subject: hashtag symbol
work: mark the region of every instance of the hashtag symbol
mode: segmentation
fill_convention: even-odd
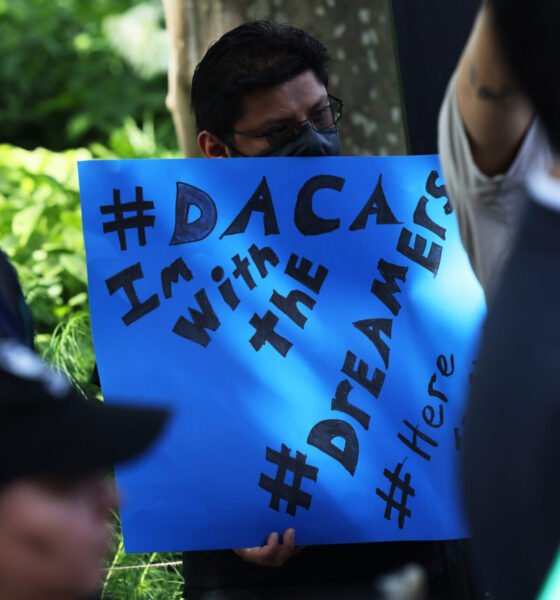
[[[259,486],[271,494],[269,506],[276,511],[280,510],[279,505],[281,499],[287,503],[286,512],[294,517],[298,506],[308,510],[313,496],[301,490],[303,478],[309,479],[315,482],[317,481],[318,468],[306,464],[307,456],[297,451],[295,458],[291,456],[291,449],[282,444],[281,452],[266,448],[266,460],[278,466],[275,480],[264,474],[260,477]],[[292,472],[293,476],[291,485],[285,482],[288,472]]]
[[[151,215],[145,215],[143,211],[154,210],[154,203],[143,199],[143,187],[135,187],[136,196],[135,201],[121,204],[120,189],[113,189],[113,204],[100,206],[100,210],[103,215],[111,214],[114,215],[114,221],[103,222],[103,233],[117,232],[121,251],[127,250],[127,242],[126,231],[129,229],[136,229],[138,234],[138,243],[142,246],[146,246],[146,235],[145,228],[154,226],[155,217]],[[134,216],[125,216],[125,213],[134,213]]]
[[[392,513],[393,509],[398,511],[398,528],[403,530],[406,517],[411,517],[412,511],[407,506],[407,500],[409,496],[415,497],[415,489],[410,485],[411,477],[410,473],[406,473],[405,477],[401,479],[401,471],[405,461],[402,463],[399,462],[393,474],[389,469],[384,469],[384,476],[388,479],[391,484],[390,489],[388,494],[379,488],[376,489],[376,494],[386,502],[386,507],[384,515],[385,519],[391,520]],[[401,494],[399,502],[394,498],[398,490]]]

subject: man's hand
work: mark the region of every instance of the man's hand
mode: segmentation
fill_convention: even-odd
[[[261,547],[239,549],[235,549],[234,552],[245,561],[262,566],[275,567],[280,567],[290,558],[301,551],[304,547],[296,548],[295,543],[295,529],[289,529],[283,534],[282,543],[279,543],[279,538],[278,533],[274,532],[268,536],[266,544]]]

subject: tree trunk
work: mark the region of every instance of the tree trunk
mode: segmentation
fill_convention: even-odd
[[[243,1],[232,2],[228,0],[163,0],[164,11],[167,28],[170,36],[171,48],[168,77],[168,90],[166,104],[172,115],[180,148],[184,155],[192,157],[200,155],[196,140],[195,120],[190,108],[191,79],[196,66],[211,43],[217,39],[225,32],[241,23],[244,5]]]

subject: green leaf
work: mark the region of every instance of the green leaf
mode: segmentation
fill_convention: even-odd
[[[64,269],[79,281],[87,285],[87,276],[86,265],[84,257],[72,254],[63,254],[60,258],[60,263]]]
[[[12,233],[19,238],[19,245],[24,246],[28,243],[29,239],[36,228],[43,212],[43,206],[39,205],[32,205],[24,209],[15,215],[12,222]]]

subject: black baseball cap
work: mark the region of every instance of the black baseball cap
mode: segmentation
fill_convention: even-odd
[[[76,391],[64,377],[51,369],[30,349],[13,340],[3,340],[0,344],[0,485],[23,477],[50,476],[73,479],[89,475],[138,456],[156,440],[163,430],[169,416],[167,410],[126,405],[108,405],[96,400],[89,400]]]

